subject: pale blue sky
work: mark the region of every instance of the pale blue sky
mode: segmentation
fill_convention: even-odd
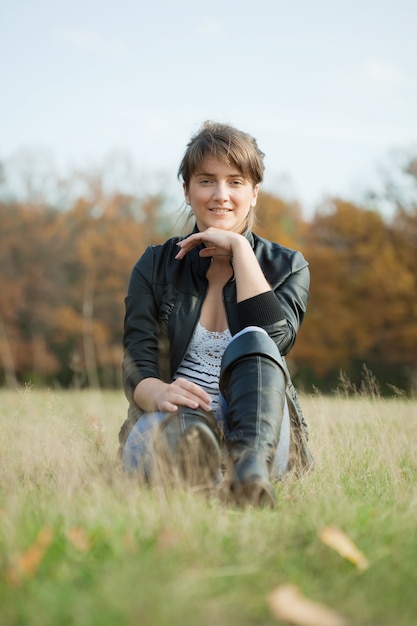
[[[72,0],[0,0],[0,160],[8,159],[22,147],[47,149],[60,167],[79,166],[104,159],[113,149],[129,154],[138,170],[167,172],[167,185],[176,189],[176,170],[188,139],[204,119],[227,121],[255,135],[266,156],[266,188],[279,193],[284,175],[308,214],[326,193],[352,197],[369,184],[379,162],[385,160],[390,149],[417,145],[417,5],[414,0],[352,0],[346,3],[328,0],[213,0],[204,3],[197,0]]]

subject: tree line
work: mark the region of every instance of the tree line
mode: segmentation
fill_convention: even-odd
[[[73,184],[72,194],[66,194],[65,201],[55,193],[54,200],[28,186],[21,196],[11,194],[3,168],[0,205],[0,385],[14,386],[28,382],[45,385],[68,387],[98,386],[120,387],[121,371],[124,298],[132,266],[148,244],[159,243],[178,230],[178,213],[168,210],[169,198],[163,193],[129,193],[106,188],[102,177],[83,174],[83,188]],[[259,196],[256,230],[260,235],[302,251],[309,262],[311,273],[311,292],[307,314],[289,361],[296,383],[308,392],[315,387],[325,392],[337,388],[342,375],[358,386],[365,371],[373,373],[383,393],[413,393],[417,386],[417,160],[409,159],[402,172],[406,186],[387,179],[378,199],[370,193],[367,200],[359,205],[340,198],[328,198],[320,204],[311,220],[304,220],[300,204],[263,191]],[[394,216],[388,221],[377,208],[379,201],[392,203]],[[60,187],[55,179],[55,191]]]

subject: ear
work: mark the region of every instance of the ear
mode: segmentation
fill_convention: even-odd
[[[258,196],[259,188],[259,184],[256,184],[253,188],[253,195],[252,197],[251,208],[254,208],[256,205]]]
[[[188,195],[188,191],[187,186],[185,182],[183,182],[183,189],[185,200],[187,204],[190,204]]]

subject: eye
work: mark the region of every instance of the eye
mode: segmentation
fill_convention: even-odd
[[[236,179],[232,180],[232,185],[235,186],[239,186],[243,185],[243,180],[239,179]]]

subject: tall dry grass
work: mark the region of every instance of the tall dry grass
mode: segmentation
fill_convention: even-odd
[[[239,511],[218,501],[177,490],[150,489],[123,475],[117,461],[117,434],[127,407],[121,392],[64,392],[27,389],[0,392],[0,602],[3,611],[0,623],[45,626],[52,624],[102,625],[147,624],[276,624],[265,601],[268,593],[279,584],[292,582],[310,597],[334,606],[354,624],[410,626],[417,612],[415,597],[417,546],[417,403],[402,398],[382,399],[375,394],[356,394],[354,398],[313,396],[301,398],[310,430],[310,445],[316,461],[315,471],[297,480],[284,480],[276,486],[278,506],[272,511],[248,509]],[[344,530],[367,556],[371,567],[364,573],[319,541],[318,532],[329,524]],[[33,550],[39,560],[25,571],[25,561]],[[43,548],[39,533],[45,531],[48,538]]]

